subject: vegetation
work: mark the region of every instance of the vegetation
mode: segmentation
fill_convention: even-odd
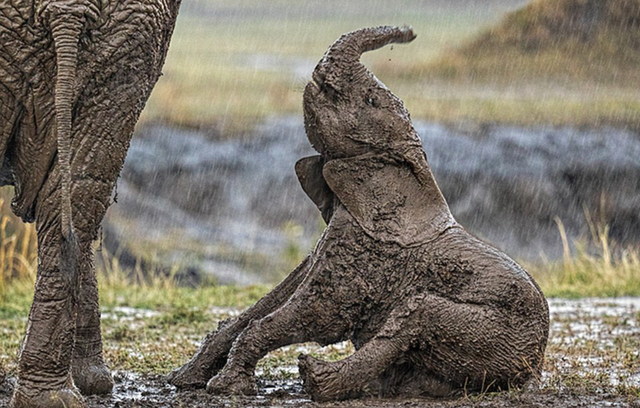
[[[625,248],[620,248],[608,239],[608,227],[591,224],[591,232],[592,236],[590,240],[575,243],[576,252],[572,253],[570,244],[567,239],[562,221],[557,220],[558,225],[563,244],[564,254],[562,261],[551,262],[530,267],[546,295],[552,297],[567,297],[572,298],[590,296],[606,297],[640,295],[640,249],[635,247]]]
[[[164,70],[164,76],[159,82],[143,115],[144,121],[162,121],[187,126],[214,127],[227,136],[242,133],[270,115],[301,114],[301,93],[313,67],[327,48],[340,34],[360,27],[383,24],[412,25],[419,36],[412,44],[386,48],[364,56],[363,60],[406,104],[414,118],[452,122],[462,120],[524,124],[552,124],[590,126],[607,124],[640,127],[640,96],[634,84],[640,82],[638,43],[638,1],[537,0],[527,7],[509,14],[499,23],[500,16],[523,5],[523,0],[486,0],[481,5],[464,1],[404,1],[401,8],[393,3],[377,3],[375,8],[364,0],[347,2],[329,1],[320,9],[312,0],[262,2],[254,0],[240,2],[195,0],[184,4]]]
[[[443,75],[453,77],[473,77],[484,81],[551,80],[560,82],[579,81],[589,81],[601,84],[627,84],[640,82],[640,74],[636,68],[640,61],[640,0],[536,0],[520,10],[508,14],[500,24],[487,30],[460,48],[444,56],[433,68]]]
[[[393,60],[392,66],[399,61],[428,61],[446,44],[472,34],[477,26],[496,17],[514,1],[491,0],[480,10],[470,10],[460,5],[449,5],[444,1],[431,2],[427,5],[417,0],[406,1],[402,9],[395,5],[380,3],[373,7],[365,0],[346,2],[331,1],[320,8],[312,0],[263,2],[256,0],[237,2],[227,0],[214,2],[197,0],[183,5],[164,69],[164,76],[157,85],[145,111],[143,120],[165,121],[190,126],[216,126],[226,133],[246,129],[258,124],[262,118],[275,114],[301,114],[301,94],[314,66],[331,43],[343,33],[365,26],[388,24],[413,24],[421,39],[416,45],[373,53],[364,58],[371,64],[381,64]],[[389,67],[385,80],[398,75]]]
[[[193,354],[201,337],[215,326],[216,322],[254,303],[270,289],[265,286],[240,287],[207,285],[191,288],[178,285],[174,275],[148,275],[139,270],[129,271],[120,268],[117,259],[100,250],[97,255],[103,259],[99,275],[104,335],[107,343],[106,354],[111,365],[117,369],[145,372],[164,372],[179,365],[185,356]],[[620,249],[608,240],[607,227],[593,228],[593,243],[576,243],[577,253],[572,253],[559,221],[559,231],[565,242],[565,257],[562,261],[528,266],[548,297],[563,297],[640,295],[640,249]],[[26,320],[32,298],[36,267],[35,234],[33,227],[24,225],[8,214],[0,217],[0,323],[0,367],[15,368],[18,345],[24,333]],[[276,352],[259,367],[267,375],[286,375],[277,370],[283,360],[291,363],[299,352],[292,348]],[[341,347],[321,350],[316,346],[309,346],[311,351],[339,358],[353,349],[346,345]],[[301,253],[292,249],[299,258]]]
[[[640,128],[640,97],[632,84],[640,83],[640,73],[636,68],[640,62],[640,0],[535,0],[525,7],[506,15],[500,24],[486,30],[457,48],[444,53],[440,58],[425,65],[417,64],[405,71],[407,78],[422,76],[436,83],[453,85],[451,99],[434,106],[423,113],[436,117],[441,111],[445,117],[454,118],[458,116],[478,120],[508,121],[527,124],[544,123],[591,126],[604,124]]]

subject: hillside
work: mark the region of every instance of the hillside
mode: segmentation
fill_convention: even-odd
[[[442,59],[431,66],[431,72],[437,76],[492,81],[511,81],[516,78],[520,80],[532,78],[564,81],[587,80],[605,84],[630,85],[640,83],[640,72],[637,68],[640,63],[640,0],[536,0],[523,8],[507,14],[499,24],[483,32],[472,40],[458,48],[445,54]]]

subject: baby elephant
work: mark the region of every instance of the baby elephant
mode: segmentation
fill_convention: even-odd
[[[170,375],[170,382],[180,387],[206,386],[209,392],[223,394],[251,394],[256,392],[254,370],[257,362],[269,351],[294,343],[315,342],[326,345],[350,339],[356,349],[353,355],[335,363],[301,355],[299,365],[305,389],[316,401],[354,398],[365,395],[388,396],[444,396],[517,387],[539,374],[547,341],[549,322],[547,302],[533,279],[507,255],[467,233],[452,216],[430,170],[426,157],[403,103],[359,62],[360,54],[393,43],[409,42],[416,37],[410,28],[384,27],[362,29],[343,35],[322,58],[304,92],[305,129],[310,142],[321,155],[300,159],[295,168],[305,193],[316,203],[328,225],[314,251],[276,288],[238,318],[223,322],[217,331],[207,336],[198,353],[184,366]]]

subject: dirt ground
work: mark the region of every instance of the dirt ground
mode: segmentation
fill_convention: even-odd
[[[528,390],[505,393],[465,397],[453,400],[409,399],[395,400],[369,399],[318,404],[309,400],[303,392],[300,381],[262,381],[260,385],[260,394],[256,397],[239,397],[225,398],[209,395],[203,390],[177,392],[174,387],[167,384],[162,376],[156,375],[141,376],[120,374],[115,375],[117,386],[112,396],[102,397],[93,396],[86,399],[90,408],[143,408],[170,407],[174,408],[247,407],[336,407],[351,408],[422,407],[429,408],[444,407],[451,408],[474,407],[553,407],[557,408],[588,407],[621,407],[640,408],[640,401],[634,401],[626,397],[611,395],[576,395],[566,392],[553,392],[542,390]],[[8,405],[10,394],[10,387],[5,387],[0,392],[0,406],[4,407]]]
[[[165,381],[162,375],[118,371],[114,373],[116,387],[112,395],[87,397],[89,408],[137,408],[174,407],[178,408],[233,407],[341,407],[349,408],[416,407],[434,408],[439,407],[550,407],[559,408],[582,407],[621,407],[640,408],[640,298],[550,300],[551,318],[551,333],[543,372],[540,383],[521,390],[495,394],[478,395],[449,400],[412,399],[394,400],[369,399],[317,405],[308,399],[298,378],[295,357],[301,352],[309,352],[309,346],[293,346],[272,359],[278,362],[270,371],[258,369],[259,393],[257,397],[218,397],[207,394],[204,390],[179,392]],[[14,380],[10,378],[0,388],[0,407],[8,406]],[[335,351],[348,354],[349,347],[339,346]]]

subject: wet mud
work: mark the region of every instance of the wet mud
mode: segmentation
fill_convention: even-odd
[[[144,374],[116,371],[114,375],[116,386],[113,395],[87,397],[89,408],[164,407],[352,407],[555,407],[623,407],[640,408],[640,308],[640,298],[609,299],[550,300],[551,333],[540,385],[532,384],[523,390],[448,400],[409,399],[393,400],[370,399],[323,404],[313,403],[303,391],[298,375],[295,356],[300,352],[311,353],[321,356],[328,353],[348,355],[350,347],[320,349],[313,345],[286,347],[278,359],[277,370],[258,369],[258,397],[221,397],[210,395],[203,390],[189,391],[178,391],[159,374]],[[4,384],[0,384],[0,407],[8,407],[13,381],[10,377]],[[107,343],[107,348],[117,347],[116,343]]]
[[[301,382],[297,380],[281,381],[259,381],[259,397],[221,397],[212,395],[203,390],[177,392],[174,386],[167,385],[162,375],[138,375],[127,373],[115,373],[116,386],[113,394],[109,396],[92,396],[87,398],[88,408],[152,408],[169,407],[173,408],[238,407],[315,407],[372,408],[423,407],[427,408],[446,407],[452,408],[475,407],[553,407],[559,408],[586,407],[621,407],[640,408],[640,402],[631,400],[627,397],[606,395],[579,395],[538,390],[521,391],[447,400],[437,399],[371,399],[354,400],[330,403],[314,403],[303,393]],[[6,387],[0,390],[0,406],[4,407],[8,405],[10,388]]]

